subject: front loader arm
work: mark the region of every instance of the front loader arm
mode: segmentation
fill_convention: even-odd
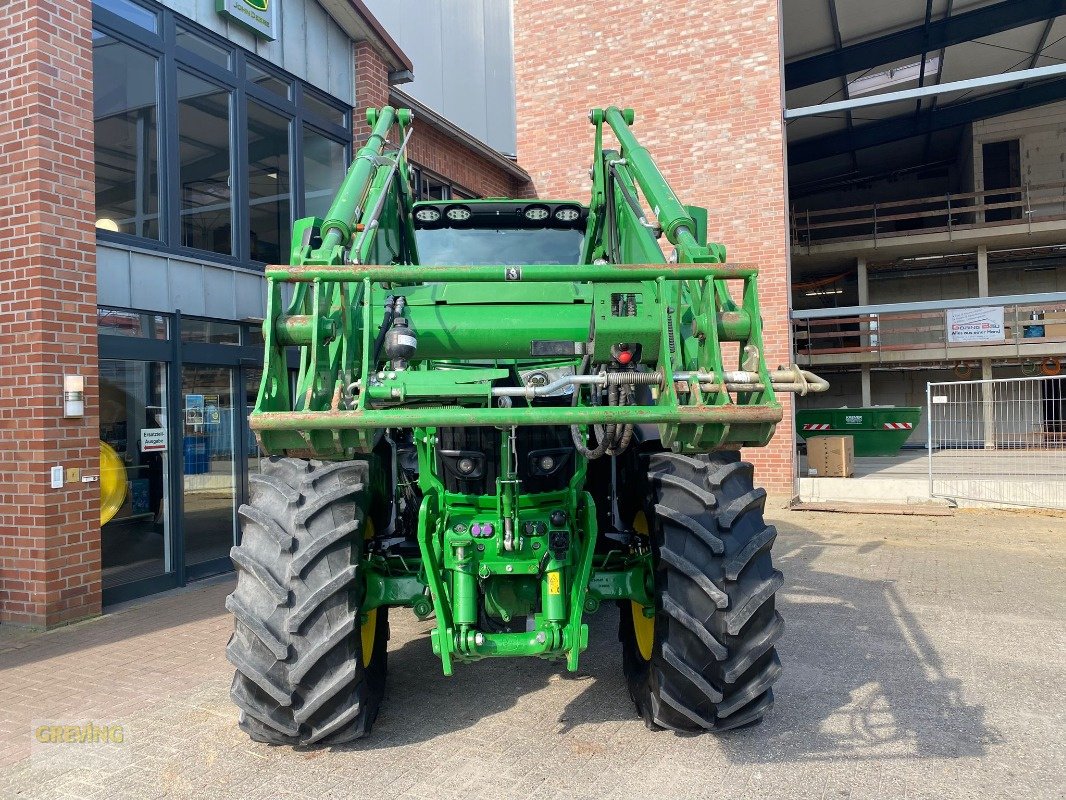
[[[725,248],[704,242],[705,213],[683,206],[629,129],[633,113],[613,108],[591,112],[596,131],[593,192],[581,264],[420,266],[403,148],[387,156],[383,146],[393,126],[401,142],[410,134],[410,114],[387,107],[369,115],[375,129],[354,162],[325,220],[303,220],[291,265],[268,267],[267,367],[251,425],[265,451],[341,459],[372,449],[378,432],[393,427],[631,424],[658,423],[663,441],[678,452],[705,452],[722,447],[761,446],[768,441],[782,412],[774,391],[821,391],[825,383],[795,368],[768,370],[763,353],[755,266],[725,263]],[[514,386],[516,363],[550,357],[574,364],[567,381],[577,396],[572,406],[537,405],[538,386]],[[397,362],[377,344],[393,322],[393,307],[405,308],[413,350]],[[596,399],[614,387],[648,387],[639,403],[608,405]],[[287,397],[285,347],[300,347],[301,365],[295,399]],[[663,234],[676,250],[676,262],[668,263],[657,241]],[[621,149],[603,149],[603,125],[612,129]],[[728,368],[722,351],[731,347],[738,353],[736,366]],[[284,305],[282,287],[292,287],[292,302]]]

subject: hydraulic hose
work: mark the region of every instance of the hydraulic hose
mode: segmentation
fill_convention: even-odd
[[[619,425],[609,424],[603,426],[593,425],[598,444],[593,448],[588,447],[581,433],[579,426],[570,426],[571,437],[576,450],[589,460],[594,460],[604,455],[617,456],[624,452],[632,441],[634,426],[630,424]],[[658,383],[658,373],[648,373],[647,379],[642,373],[607,373],[608,399],[608,406],[631,405],[633,401],[630,381],[635,381],[644,384]],[[579,366],[578,375],[584,375],[590,363],[590,356],[586,355]],[[571,400],[571,405],[576,406],[580,392],[575,390]]]
[[[609,428],[612,438],[615,425],[609,424],[602,429],[598,426],[594,426],[598,439],[596,448],[589,448],[584,440],[579,426],[570,426],[571,437],[576,450],[587,459],[592,460],[599,458],[604,455],[609,445],[608,437],[606,433]],[[590,355],[585,355],[580,363],[578,374],[583,375],[588,368],[591,359]],[[576,407],[580,392],[575,390],[571,398],[571,405]]]

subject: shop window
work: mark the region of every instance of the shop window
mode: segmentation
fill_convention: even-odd
[[[180,338],[182,342],[191,343],[237,345],[241,344],[241,326],[236,323],[229,323],[211,320],[204,320],[182,317],[180,326],[181,330]]]
[[[179,24],[176,28],[176,44],[222,68],[229,69],[231,56],[230,49],[214,43],[205,38],[198,35],[187,27]]]
[[[288,81],[284,81],[271,73],[249,62],[246,67],[248,80],[259,87],[267,90],[284,99],[289,99],[291,93],[290,88],[292,84]]]
[[[265,342],[263,332],[262,323],[252,323],[245,326],[244,331],[244,345],[263,346]]]
[[[319,99],[314,95],[309,92],[305,91],[303,95],[303,101],[305,110],[315,115],[321,119],[343,127],[345,123],[347,115],[334,105]]]
[[[159,213],[158,107],[158,59],[106,35],[93,32],[94,98],[94,155],[96,178],[96,226],[101,229],[155,239],[160,236]]]
[[[232,216],[230,112],[230,92],[185,71],[178,71],[178,108],[180,211],[183,246],[227,254],[232,253]]]
[[[292,218],[324,213],[346,172],[350,151],[350,108],[169,9],[146,8],[130,0],[100,0],[94,3],[95,70],[98,234],[102,239],[127,236],[158,240],[157,248],[181,252],[189,248],[212,253],[235,265],[287,261]],[[177,92],[160,94],[159,86],[175,74]],[[158,33],[173,30],[173,40]],[[146,29],[140,36],[130,23]]]
[[[154,33],[158,31],[158,14],[151,10],[129,0],[94,0],[94,4],[115,14],[127,21]]]
[[[304,215],[321,217],[325,216],[345,174],[345,145],[321,134],[309,127],[304,126],[302,136],[304,196]]]
[[[143,338],[164,340],[168,338],[168,319],[162,315],[116,309],[98,308],[98,335]]]
[[[291,225],[290,198],[289,119],[271,111],[256,102],[250,102],[248,108],[248,143],[249,165],[248,175],[250,256],[252,260],[268,263],[288,262]]]

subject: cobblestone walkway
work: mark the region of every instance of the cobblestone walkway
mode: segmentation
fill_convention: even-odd
[[[227,694],[231,671],[222,654],[232,625],[222,606],[229,580],[140,604],[89,622],[41,635],[0,627],[0,798],[157,798],[569,798],[1062,798],[1066,772],[1066,519],[998,512],[962,512],[950,518],[886,517],[787,512],[777,503],[768,514],[781,530],[774,554],[787,579],[779,601],[789,629],[779,646],[785,671],[777,687],[777,707],[761,725],[732,735],[685,737],[647,731],[635,715],[621,673],[613,608],[592,617],[592,643],[575,677],[539,660],[483,662],[444,679],[429,646],[427,625],[402,612],[393,613],[388,694],[372,738],[330,751],[274,748],[250,742],[237,728]],[[79,724],[122,725],[121,745],[32,745],[34,732],[44,723]]]

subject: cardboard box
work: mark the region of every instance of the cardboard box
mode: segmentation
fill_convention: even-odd
[[[818,436],[807,440],[807,453],[808,473],[809,477],[852,477],[854,473],[854,436]]]
[[[1046,323],[1044,325],[1044,337],[1059,339],[1066,338],[1066,322],[1058,323]]]

